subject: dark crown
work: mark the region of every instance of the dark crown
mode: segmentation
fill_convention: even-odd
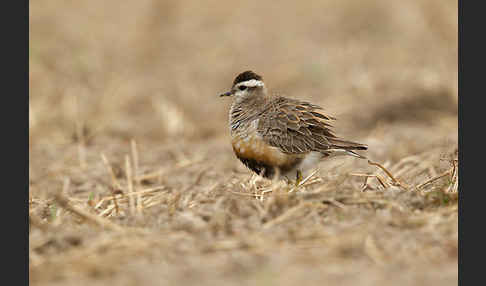
[[[234,79],[233,86],[241,82],[242,82],[254,79],[257,80],[262,80],[262,77],[252,71],[246,71],[241,73]]]

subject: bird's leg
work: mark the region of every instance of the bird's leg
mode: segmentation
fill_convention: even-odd
[[[274,173],[273,171],[273,176],[272,180],[275,182],[280,180],[281,174],[280,169],[276,167],[273,167]]]
[[[301,171],[299,170],[297,170],[296,173],[296,177],[295,186],[299,186],[300,182],[303,180],[303,176]]]

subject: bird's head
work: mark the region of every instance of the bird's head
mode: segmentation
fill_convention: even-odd
[[[240,102],[250,98],[260,96],[264,96],[266,91],[265,89],[265,85],[261,76],[257,74],[252,71],[246,71],[239,74],[235,79],[232,86],[231,90],[220,95],[220,97],[229,96],[233,96],[235,101]]]

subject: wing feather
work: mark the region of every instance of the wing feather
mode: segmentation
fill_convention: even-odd
[[[332,147],[332,145],[329,140],[336,138],[330,127],[329,121],[336,119],[317,111],[322,107],[306,102],[282,97],[278,97],[271,100],[267,105],[260,117],[257,130],[266,142],[271,145],[277,147],[284,153],[299,154],[307,153],[311,151],[315,151],[324,152]]]

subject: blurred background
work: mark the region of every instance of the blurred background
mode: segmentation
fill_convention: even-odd
[[[152,140],[161,144],[168,140],[205,139],[226,135],[229,100],[217,98],[218,94],[230,87],[233,79],[239,72],[250,69],[262,75],[271,92],[315,102],[340,119],[337,124],[338,135],[364,138],[374,132],[421,126],[427,132],[404,136],[404,140],[419,139],[421,144],[438,139],[432,133],[456,135],[453,123],[457,120],[457,1],[390,1],[370,0],[355,2],[317,1],[282,1],[278,5],[264,1],[77,1],[39,0],[30,2],[30,64],[29,133],[31,146],[42,143],[68,144],[79,127],[94,138]]]
[[[298,204],[305,205],[309,202],[272,200],[261,202],[249,197],[230,195],[227,190],[250,192],[255,185],[250,173],[233,155],[228,128],[228,113],[231,100],[217,96],[230,88],[235,76],[246,69],[262,75],[270,92],[315,103],[338,119],[334,124],[337,136],[369,145],[368,158],[401,171],[398,178],[410,185],[418,185],[452,167],[447,156],[457,157],[458,115],[458,2],[453,0],[271,1],[200,1],[30,0],[29,5],[29,219],[39,221],[30,233],[30,278],[32,283],[50,285],[107,285],[156,285],[190,279],[187,285],[202,282],[204,277],[219,277],[219,282],[205,285],[239,285],[247,279],[256,279],[262,285],[292,285],[322,281],[337,281],[339,285],[388,285],[391,280],[397,285],[457,285],[457,197],[443,196],[445,178],[429,188],[440,194],[429,200],[414,191],[395,197],[386,192],[380,199],[387,207],[375,203],[346,206],[327,204],[304,209],[309,211],[307,218],[264,231],[261,224]],[[119,181],[125,182],[127,156],[135,149],[131,140],[135,140],[139,155],[134,175],[160,174],[158,179],[144,180],[142,188],[163,188],[158,194],[147,193],[147,206],[141,219],[119,215],[108,215],[108,203],[97,209],[91,206],[113,194],[112,179],[99,155],[106,155]],[[349,173],[374,173],[377,169],[361,160],[347,158],[337,162],[345,164],[319,174],[324,182],[311,187],[336,197],[342,195],[367,200],[366,193],[361,193],[362,177],[349,177]],[[145,230],[144,235],[121,235],[98,228],[56,206],[53,196],[61,190],[68,196],[71,204],[123,226],[131,226]],[[243,247],[237,251],[208,252],[211,242],[227,239],[237,245],[256,245],[256,249]],[[304,246],[310,240],[320,247]],[[369,276],[366,284],[362,278],[365,271]]]

